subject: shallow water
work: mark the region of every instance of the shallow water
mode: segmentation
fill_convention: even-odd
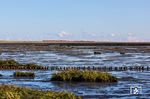
[[[106,84],[92,83],[71,83],[55,82],[51,82],[49,81],[52,74],[56,72],[57,71],[32,71],[36,73],[36,77],[33,79],[16,79],[12,77],[14,71],[7,70],[3,71],[1,69],[0,74],[1,74],[5,75],[2,77],[0,77],[0,84],[15,84],[21,86],[25,86],[38,89],[44,90],[48,90],[63,91],[65,90],[73,92],[78,95],[83,96],[85,97],[83,98],[90,98],[94,99],[101,98],[112,98],[116,99],[116,98],[120,99],[121,98],[126,99],[139,97],[142,98],[148,98],[149,95],[150,97],[150,72],[148,71],[120,71],[114,72],[116,71],[110,72],[114,75],[119,78],[119,82],[117,83]],[[46,66],[66,66],[64,67],[73,66],[150,66],[150,53],[127,53],[124,55],[122,55],[116,52],[112,53],[103,53],[99,55],[95,55],[93,54],[93,50],[83,49],[85,50],[79,49],[81,50],[60,51],[43,51],[13,52],[5,52],[1,53],[0,58],[1,59],[14,59],[22,63],[27,63],[31,62],[40,64]],[[133,84],[137,84],[141,86],[142,86],[142,94],[138,96],[134,95],[130,95],[130,86]]]

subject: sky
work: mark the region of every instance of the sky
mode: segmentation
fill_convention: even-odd
[[[150,0],[0,0],[0,40],[85,40],[106,41],[150,41],[150,4]]]

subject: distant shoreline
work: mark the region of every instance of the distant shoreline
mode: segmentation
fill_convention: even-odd
[[[68,45],[73,46],[150,46],[150,42],[107,42],[91,41],[75,41],[59,40],[51,40],[35,41],[4,41],[0,40],[0,45],[6,44],[7,45],[21,45],[19,44],[23,45],[21,44],[26,45],[32,45],[30,44],[37,45],[62,45],[66,46],[64,45],[70,46]]]

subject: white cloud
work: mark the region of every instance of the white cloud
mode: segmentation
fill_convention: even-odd
[[[111,33],[111,36],[113,37],[117,36],[113,33]]]
[[[58,33],[58,36],[62,38],[64,37],[71,36],[71,33],[68,33],[64,31],[60,31],[62,32]]]
[[[135,33],[128,33],[127,40],[130,42],[142,42],[145,41],[141,38],[136,36]]]

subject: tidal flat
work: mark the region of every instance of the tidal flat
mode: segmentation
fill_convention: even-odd
[[[114,66],[118,67],[125,66],[139,66],[150,67],[150,46],[50,46],[52,45],[44,47],[45,49],[46,50],[40,49],[42,46],[40,48],[36,50],[37,49],[32,46],[25,46],[25,48],[19,47],[12,48],[15,46],[5,45],[0,45],[1,52],[0,56],[0,60],[13,59],[22,64],[34,63],[37,64],[41,66],[45,66],[52,67],[50,66],[72,67],[76,67],[93,66],[97,67],[108,66]],[[3,76],[0,76],[0,84],[5,84],[29,87],[33,89],[41,90],[48,91],[46,90],[53,91],[68,91],[73,93],[78,96],[80,96],[85,99],[89,99],[106,98],[113,98],[124,99],[129,98],[133,99],[137,97],[137,96],[135,95],[131,95],[130,92],[130,88],[132,84],[141,85],[142,87],[142,94],[138,96],[139,98],[147,98],[150,94],[150,71],[129,71],[131,70],[123,71],[109,71],[107,72],[118,78],[118,82],[112,83],[101,83],[91,82],[93,83],[85,82],[68,82],[50,81],[51,78],[54,73],[57,73],[61,71],[52,70],[54,71],[46,70],[20,70],[18,71],[29,72],[34,72],[35,76],[34,78],[15,78],[12,76],[16,70],[0,70],[0,74]],[[94,52],[101,52],[98,54],[94,54]],[[123,52],[125,54],[120,54]],[[30,50],[33,49],[35,50]]]

